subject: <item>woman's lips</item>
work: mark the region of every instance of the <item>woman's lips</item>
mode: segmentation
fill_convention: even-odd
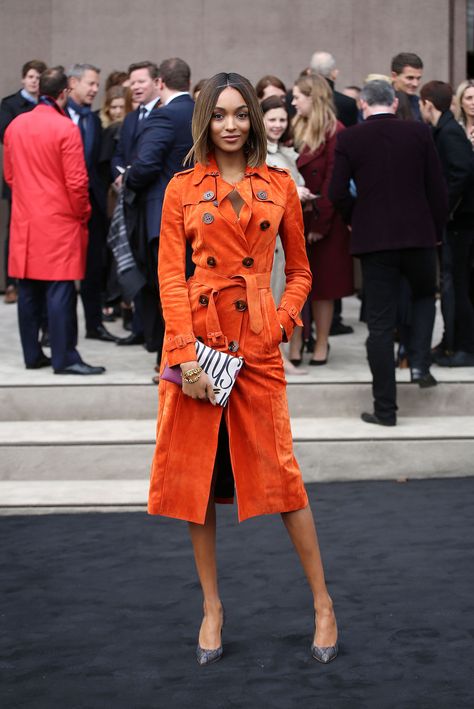
[[[239,140],[240,136],[223,136],[223,140],[224,140],[227,142],[235,142]]]

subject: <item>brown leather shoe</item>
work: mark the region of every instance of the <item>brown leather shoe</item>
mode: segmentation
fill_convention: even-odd
[[[17,286],[11,285],[6,288],[6,290],[4,296],[4,302],[7,304],[13,304],[17,302],[18,298],[18,296],[16,287]]]

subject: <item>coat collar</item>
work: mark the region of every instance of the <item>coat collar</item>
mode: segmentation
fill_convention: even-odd
[[[208,154],[208,161],[206,165],[199,163],[196,164],[194,170],[194,174],[193,185],[199,185],[206,176],[213,176],[215,177],[220,176],[220,172],[213,154]],[[257,167],[251,167],[247,166],[245,172],[245,176],[258,176],[270,184],[270,177],[267,165],[265,164]]]

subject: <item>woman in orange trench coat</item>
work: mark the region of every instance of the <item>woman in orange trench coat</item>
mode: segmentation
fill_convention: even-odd
[[[266,134],[256,96],[249,82],[237,74],[219,74],[209,80],[198,96],[193,122],[195,168],[175,175],[165,194],[160,235],[159,266],[160,293],[166,329],[162,366],[180,366],[183,374],[197,367],[195,344],[197,338],[213,348],[243,356],[245,361],[225,410],[216,405],[212,386],[204,371],[194,383],[183,382],[183,386],[160,380],[156,448],[151,473],[149,512],[189,520],[197,567],[204,595],[204,617],[199,636],[197,657],[200,664],[208,664],[222,657],[221,633],[223,613],[218,591],[215,557],[215,502],[232,501],[232,493],[220,493],[222,475],[232,473],[237,493],[239,520],[266,513],[281,513],[302,561],[313,592],[318,621],[312,651],[315,658],[326,663],[337,654],[337,629],[331,600],[327,592],[311,510],[293,451],[284,373],[278,344],[290,337],[312,283],[306,256],[301,207],[293,181],[286,171],[265,166]],[[276,234],[280,234],[285,249],[287,286],[277,309],[269,289]],[[185,281],[186,242],[192,245],[195,275]]]

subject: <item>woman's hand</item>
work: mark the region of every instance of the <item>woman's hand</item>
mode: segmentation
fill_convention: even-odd
[[[307,240],[309,244],[315,243],[320,240],[324,239],[324,235],[319,233],[313,232],[309,232],[307,236]]]
[[[310,200],[315,199],[316,195],[313,194],[307,187],[303,186],[297,186],[297,190],[299,198],[302,203],[308,202]]]
[[[208,400],[211,404],[216,405],[216,399],[211,380],[203,370],[198,380],[192,384],[187,382],[183,378],[182,389],[184,394],[194,399],[199,399],[204,401]],[[187,362],[180,365],[182,373],[200,366],[196,360],[192,362]]]

